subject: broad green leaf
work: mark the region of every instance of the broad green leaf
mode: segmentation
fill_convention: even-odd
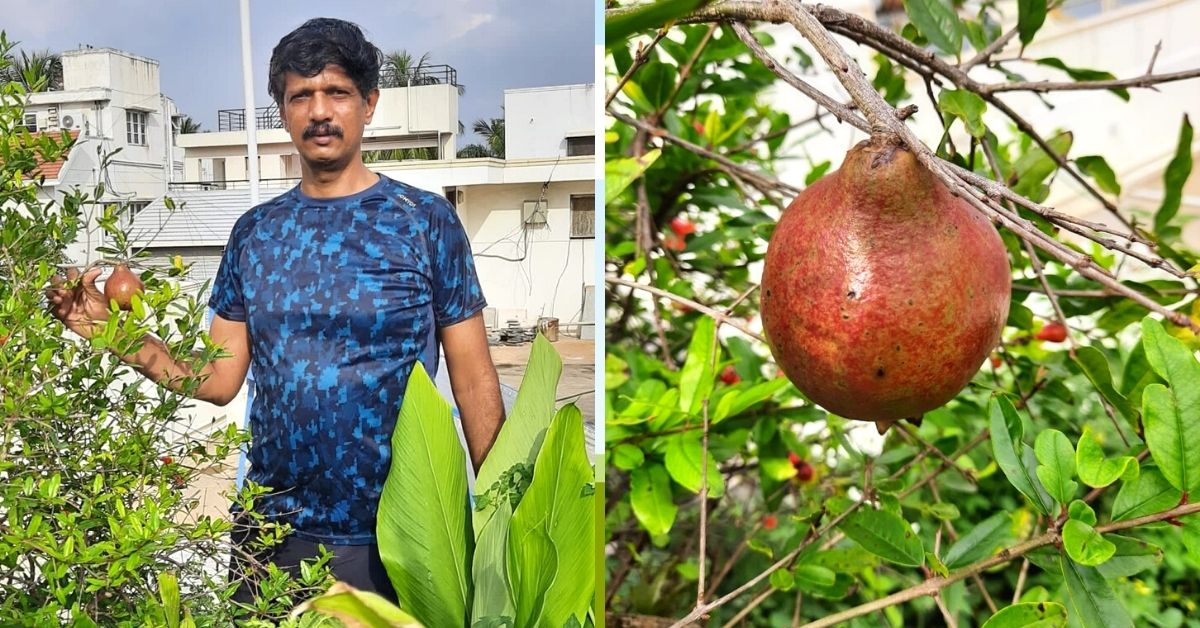
[[[769,580],[771,585],[776,589],[783,591],[788,591],[793,588],[795,581],[792,572],[786,569],[779,569],[771,573]]]
[[[1188,413],[1177,398],[1175,392],[1159,384],[1150,384],[1143,392],[1143,410],[1145,429],[1145,440],[1154,460],[1169,483],[1176,488],[1191,493],[1200,487],[1200,431],[1189,425],[1184,416],[1198,416],[1193,412]]]
[[[612,390],[618,388],[627,381],[629,380],[629,364],[616,355],[610,354],[606,354],[605,361],[605,386],[606,390]]]
[[[629,471],[642,465],[645,459],[644,453],[639,447],[629,444],[619,444],[613,450],[613,463],[617,468],[625,471]]]
[[[653,536],[665,535],[673,525],[678,508],[673,502],[670,479],[666,470],[659,463],[632,470],[630,474],[630,484],[631,502],[634,513],[644,529]]]
[[[547,339],[539,333],[532,344],[529,360],[514,405],[504,421],[494,444],[478,471],[475,484],[475,494],[482,494],[494,485],[504,473],[520,462],[533,466],[554,413],[557,387],[562,370],[562,359]],[[478,536],[494,511],[495,505],[490,504],[473,514],[474,537]]]
[[[710,317],[703,317],[695,326],[685,362],[680,374],[680,409],[684,412],[693,415],[698,414],[703,400],[707,398],[713,389],[715,376],[714,369],[716,345],[715,322]]]
[[[656,0],[658,1],[635,5],[636,9],[605,18],[605,43],[606,47],[622,44],[632,35],[640,31],[659,28],[704,6],[712,0]]]
[[[302,604],[293,612],[293,616],[297,616],[301,613],[311,611],[334,617],[348,626],[359,628],[420,628],[421,624],[411,616],[377,593],[359,590],[343,582],[337,582],[325,593]]]
[[[1082,500],[1074,500],[1069,504],[1068,511],[1069,518],[1094,526],[1097,522],[1097,517],[1093,508],[1086,502]]]
[[[1112,459],[1107,459],[1096,436],[1089,425],[1085,425],[1083,432],[1079,440],[1075,459],[1076,469],[1081,480],[1087,485],[1094,488],[1107,486],[1123,476],[1131,465],[1136,467],[1137,463],[1136,458],[1129,456],[1123,456]]]
[[[1001,609],[984,623],[982,628],[1064,628],[1067,624],[1067,613],[1066,608],[1059,604],[1051,602],[1039,602],[1017,604]]]
[[[472,569],[474,588],[474,602],[472,606],[472,625],[487,617],[514,617],[516,612],[510,593],[506,567],[508,539],[512,515],[512,507],[509,498],[500,498],[494,515],[485,526],[477,541],[474,552]]]
[[[730,400],[727,406],[718,410],[712,417],[713,424],[731,416],[735,416],[771,398],[777,393],[792,383],[785,378],[774,378],[754,385],[750,388],[729,396]]]
[[[473,541],[467,496],[466,461],[449,407],[418,361],[410,377],[392,439],[392,461],[381,495],[378,509],[377,534],[382,561],[403,608],[425,625],[460,625],[468,621],[467,608],[472,598],[470,571],[470,545]]]
[[[924,549],[920,538],[916,536],[908,522],[892,512],[867,508],[860,508],[841,522],[838,526],[845,535],[869,551],[890,562],[903,566],[918,567],[924,564]]]
[[[1115,553],[1111,558],[1097,568],[1105,579],[1110,580],[1121,577],[1130,577],[1161,562],[1163,555],[1162,549],[1152,544],[1134,538],[1113,534],[1109,534],[1104,537],[1115,545]]]
[[[1147,466],[1142,468],[1140,474],[1131,481],[1129,478],[1124,479],[1112,507],[1111,520],[1115,522],[1139,517],[1164,511],[1179,504],[1182,493],[1168,482],[1156,466]]]
[[[807,586],[814,587],[826,588],[834,586],[836,579],[836,575],[834,571],[826,567],[808,564],[801,564],[796,567],[794,571],[795,581],[803,588]]]
[[[1032,193],[1037,190],[1044,180],[1058,169],[1058,161],[1038,145],[1034,145],[1018,158],[1013,168],[1019,179],[1013,190],[1021,193]],[[1065,158],[1073,144],[1073,134],[1068,131],[1057,135],[1046,141],[1049,146],[1058,156]]]
[[[968,133],[977,138],[981,138],[985,135],[986,131],[982,118],[986,110],[986,104],[980,96],[965,90],[944,90],[938,95],[939,107],[946,114],[961,119]],[[947,123],[951,122],[953,117]]]
[[[1120,195],[1121,189],[1113,170],[1102,156],[1082,156],[1075,158],[1076,164],[1082,173],[1094,179],[1101,190],[1114,195]]]
[[[1069,623],[1073,628],[1093,628],[1102,626],[1106,628],[1133,628],[1133,623],[1105,579],[1100,574],[1096,568],[1077,564],[1066,556],[1059,554],[1059,566],[1064,576],[1067,594],[1064,600],[1067,604]]]
[[[1164,199],[1154,218],[1154,231],[1163,232],[1174,218],[1178,212],[1181,205],[1183,187],[1191,173],[1193,165],[1192,150],[1193,128],[1187,115],[1185,114],[1181,126],[1178,143],[1175,154],[1164,173]]]
[[[1070,67],[1057,58],[1050,57],[1034,60],[1038,64],[1058,69],[1067,73],[1069,77],[1078,82],[1089,81],[1114,80],[1116,76],[1109,72],[1096,70]],[[1127,88],[1116,87],[1108,90],[1127,102],[1130,96]]]
[[[573,405],[566,405],[554,417],[535,465],[533,478],[524,496],[513,513],[509,531],[507,568],[510,585],[517,611],[517,624],[563,626],[571,616],[586,616],[594,589],[596,549],[591,541],[596,505],[590,488],[595,476],[587,457],[580,409]],[[526,551],[526,541],[533,538],[537,544],[544,534],[553,549],[554,561],[549,561],[541,549]],[[532,572],[549,572],[549,581],[543,574],[531,578]]]
[[[1075,473],[1075,453],[1068,438],[1060,430],[1046,429],[1039,434],[1035,443],[1035,451],[1039,464],[1036,470],[1037,475],[1048,494],[1060,504],[1067,504],[1073,497],[1078,487],[1077,483],[1071,480]]]
[[[1194,561],[1200,561],[1200,517],[1194,514],[1181,519],[1183,526],[1181,529],[1182,540],[1190,558]]]
[[[911,21],[925,38],[945,53],[958,56],[962,48],[963,28],[960,19],[952,7],[940,0],[905,0],[904,5],[906,13]]]
[[[677,435],[668,439],[664,459],[665,465],[672,478],[679,484],[693,493],[699,493],[701,488],[702,467],[703,453],[699,435],[694,433]],[[707,485],[709,498],[720,498],[724,492],[724,481],[716,461],[710,450],[707,455]]]
[[[1109,402],[1131,425],[1136,425],[1138,417],[1137,410],[1126,397],[1117,391],[1114,387],[1108,361],[1099,350],[1091,346],[1081,346],[1076,349],[1074,360],[1081,368],[1083,372],[1103,398]]]
[[[1063,524],[1062,535],[1063,548],[1073,560],[1082,565],[1095,566],[1101,564],[1110,558],[1115,552],[1115,545],[1107,540],[1090,525],[1077,519],[1069,519]]]
[[[1140,413],[1142,392],[1147,385],[1161,380],[1150,365],[1145,352],[1144,344],[1140,339],[1126,359],[1122,372],[1120,392],[1128,398],[1132,407]]]
[[[180,591],[177,577],[171,572],[160,572],[158,576],[159,593],[163,608],[164,618],[168,628],[179,628],[180,619]]]
[[[606,159],[605,168],[605,200],[606,204],[614,202],[626,188],[643,175],[646,169],[650,167],[658,158],[661,154],[661,149],[651,149],[639,157],[633,158]]]
[[[1043,24],[1047,14],[1047,0],[1018,0],[1018,32],[1023,48],[1029,44]]]
[[[1005,396],[992,396],[989,409],[990,423],[990,436],[993,451],[997,464],[1013,486],[1030,500],[1038,511],[1047,515],[1051,513],[1052,501],[1036,476],[1036,458],[1027,453],[1028,446],[1023,443],[1023,425],[1019,416],[1009,400]]]
[[[1008,513],[1002,512],[993,515],[978,524],[945,551],[942,560],[949,569],[953,570],[963,567],[987,557],[1002,543],[1010,536],[1010,517]]]

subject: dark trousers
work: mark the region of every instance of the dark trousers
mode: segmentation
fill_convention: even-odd
[[[381,560],[377,545],[333,545],[325,543],[325,548],[333,554],[329,565],[335,578],[357,589],[376,593],[394,603],[398,603],[398,599]],[[295,578],[299,578],[301,561],[316,558],[319,554],[319,544],[301,539],[291,535],[269,550],[256,553],[255,559],[260,563],[272,562]],[[250,604],[258,589],[256,574],[251,571],[233,597],[234,601]],[[232,540],[242,551],[251,552],[248,543],[255,531],[236,525]],[[236,550],[230,564],[231,579],[241,579],[248,565]]]

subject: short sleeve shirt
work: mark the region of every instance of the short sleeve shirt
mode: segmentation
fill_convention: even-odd
[[[215,280],[209,304],[221,318],[247,323],[255,390],[249,420],[252,439],[248,479],[271,488],[273,493],[257,502],[256,510],[292,524],[299,537],[334,544],[373,543],[378,500],[391,460],[391,438],[410,373],[418,360],[431,373],[437,370],[437,329],[468,319],[486,306],[465,231],[451,203],[441,196],[381,176],[375,185],[349,197],[313,199],[296,188],[245,213],[233,228]]]

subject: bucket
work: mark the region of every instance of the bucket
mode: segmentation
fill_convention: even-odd
[[[538,332],[545,336],[548,341],[553,342],[558,341],[559,319],[551,317],[542,317],[538,319],[537,327]]]

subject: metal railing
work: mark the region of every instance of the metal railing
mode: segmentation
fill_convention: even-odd
[[[420,66],[410,73],[398,72],[393,68],[386,68],[380,72],[379,84],[380,88],[394,88],[445,84],[459,87],[456,69],[448,65]],[[243,131],[247,128],[245,108],[218,110],[218,132]],[[262,130],[283,128],[282,119],[278,108],[275,104],[255,109],[255,129]]]

